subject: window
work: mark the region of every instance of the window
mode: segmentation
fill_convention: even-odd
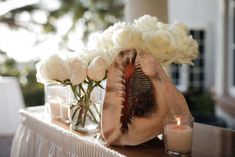
[[[229,38],[228,41],[228,85],[229,93],[234,96],[235,96],[235,1],[230,0],[229,3],[229,25],[228,23],[229,31],[230,32],[228,38]]]
[[[179,85],[180,83],[180,69],[179,65],[174,64],[174,65],[171,66],[171,72],[172,80],[175,85]]]
[[[179,90],[183,92],[187,91],[188,87],[188,66],[186,65],[182,65],[172,64],[170,68],[170,72],[172,79],[173,82]]]
[[[172,79],[173,83],[175,84],[178,89],[184,92],[188,90],[188,88],[198,89],[199,90],[203,90],[205,86],[205,47],[206,39],[205,41],[206,34],[205,29],[192,29],[191,28],[190,33],[196,41],[197,40],[199,48],[199,52],[200,52],[198,57],[194,62],[194,66],[182,65],[184,66],[176,65],[171,65],[170,72]]]
[[[199,56],[197,58],[194,62],[194,66],[190,66],[189,71],[189,87],[192,88],[196,89],[203,90],[204,86],[204,77],[205,71],[204,64],[205,58],[204,60],[205,48],[205,31],[203,30],[191,30],[190,33],[193,37],[198,43],[199,52]]]

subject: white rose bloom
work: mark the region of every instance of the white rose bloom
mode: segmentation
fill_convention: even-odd
[[[53,80],[66,81],[64,80],[68,79],[68,75],[66,65],[64,61],[60,58],[58,54],[52,54],[47,60],[46,59],[42,65],[42,69],[40,69],[44,72],[41,72],[42,76],[47,77],[45,78],[49,80]]]
[[[171,24],[170,29],[173,29],[173,32],[182,31],[186,33],[187,35],[188,33],[188,28],[184,23],[176,21],[174,21],[172,25]]]
[[[121,29],[126,27],[128,25],[124,22],[119,22],[117,23],[112,26],[111,26],[104,31],[103,33],[98,36],[97,37],[95,41],[94,40],[95,45],[93,49],[98,49],[103,51],[107,51],[107,52],[112,50],[114,46],[112,39],[114,33],[118,31],[117,30]]]
[[[155,31],[157,28],[158,19],[155,17],[153,17],[149,15],[145,15],[138,18],[139,19],[134,20],[134,26],[139,30],[143,32]]]
[[[106,66],[107,68],[106,62],[103,57],[99,56],[98,56],[94,58],[90,63],[87,68],[87,74],[89,78],[95,81],[100,81],[104,79],[106,72]]]
[[[142,41],[142,36],[141,32],[137,31],[138,30],[133,27],[130,26],[123,28],[117,30],[113,35],[113,36],[112,40],[114,45],[116,49],[122,50],[134,48],[139,49],[141,47]]]
[[[187,26],[182,23],[178,22],[174,22],[170,27],[170,30],[175,37],[177,46],[177,58],[175,61],[175,63],[179,63],[183,64],[187,63],[192,64],[192,60],[196,58],[199,52],[198,51],[198,46],[196,41],[190,36],[188,36],[188,30]]]
[[[86,64],[82,62],[80,58],[77,56],[73,56],[66,59],[66,61],[68,70],[69,78],[71,82],[73,85],[77,85],[83,82],[86,78],[87,77],[86,72]]]
[[[97,37],[95,41],[94,40],[95,44],[93,45],[95,45],[94,49],[98,49],[103,51],[112,49],[113,47],[112,36],[102,34],[101,36]]]
[[[182,23],[176,21],[169,27],[169,31],[173,33],[176,37],[181,38],[189,37],[188,36],[188,29],[186,25]]]
[[[45,66],[45,62],[43,61],[41,61],[36,64],[36,69],[37,73],[36,74],[37,82],[39,82],[43,84],[57,82],[55,81],[54,81],[47,77],[46,72]]]
[[[107,28],[103,33],[104,36],[112,36],[112,34],[116,32],[118,30],[126,27],[129,25],[125,22],[118,22],[113,25]]]
[[[189,37],[187,38],[183,38],[182,40],[178,39],[177,42],[179,44],[178,47],[178,53],[177,58],[175,62],[177,63],[186,64],[186,63],[188,64],[192,64],[192,60],[196,58],[199,52],[198,51],[198,45],[196,41],[191,38],[193,37]]]
[[[175,41],[174,37],[170,32],[162,30],[158,30],[158,31],[150,33],[145,37],[145,50],[148,52],[152,53],[158,59],[161,64],[163,64],[170,61],[171,60],[175,58],[174,50],[175,48]]]
[[[80,57],[80,61],[81,59],[87,66],[91,60],[102,53],[102,50],[98,49],[90,49],[85,51],[84,51],[82,55],[78,56]]]
[[[157,25],[157,29],[161,29],[167,31],[168,30],[170,26],[169,25],[162,22],[158,22]]]
[[[115,54],[115,51],[113,49],[108,51],[103,51],[103,53],[99,55],[103,57],[106,63],[106,68],[107,70],[112,63],[114,59],[117,54],[116,52]]]
[[[104,61],[105,60],[107,68],[106,66],[106,69],[108,69],[108,68],[111,64],[115,56],[112,51],[112,49],[110,49],[110,52],[104,50],[98,49],[89,49],[91,50],[87,50],[81,57],[82,60],[88,64],[90,62],[96,57],[99,56],[103,57]]]

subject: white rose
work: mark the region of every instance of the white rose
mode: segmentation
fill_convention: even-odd
[[[95,46],[91,49],[98,49],[103,51],[107,51],[107,52],[112,50],[114,46],[112,39],[114,33],[118,31],[117,30],[121,29],[126,27],[128,25],[124,22],[119,22],[117,23],[112,26],[111,26],[105,30],[102,34],[98,35],[97,36],[95,40],[96,41],[93,41]]]
[[[46,80],[50,82],[53,80],[54,81],[64,81],[69,78],[68,77],[66,65],[62,59],[60,58],[58,54],[54,54],[49,57],[49,58],[45,60],[41,63],[38,64],[38,76],[40,81],[40,77],[45,79]]]
[[[87,66],[91,60],[102,53],[102,50],[98,49],[91,49],[84,51],[82,55],[79,56],[80,60],[82,60]]]
[[[143,32],[155,31],[157,28],[158,19],[155,17],[153,17],[149,15],[145,15],[138,18],[139,19],[134,20],[134,26],[139,30]]]
[[[172,60],[175,56],[174,57],[175,41],[174,36],[172,36],[172,34],[167,31],[162,30],[158,30],[158,31],[150,33],[145,37],[145,50],[148,52],[152,53],[158,59],[160,63],[164,64],[165,63],[170,61],[168,60]]]
[[[86,74],[86,64],[82,62],[78,56],[72,56],[66,59],[66,61],[68,70],[69,78],[70,80],[73,85],[77,85],[81,83],[85,80],[87,75]]]
[[[158,22],[157,25],[157,29],[159,29],[167,31],[168,30],[170,26],[169,25],[162,22]]]
[[[94,42],[94,46],[95,45],[93,49],[98,49],[102,51],[111,50],[113,47],[112,36],[107,35],[107,36],[103,34],[99,36],[98,36]]]
[[[107,68],[106,66],[106,69],[108,69],[108,68],[111,64],[113,60],[114,56],[115,57],[113,53],[112,54],[112,49],[109,51],[102,50],[98,49],[89,49],[91,50],[87,50],[81,57],[82,60],[88,64],[89,63],[96,57],[99,56],[103,57],[104,61],[105,60]]]
[[[187,26],[182,23],[178,22],[174,22],[170,27],[170,29],[169,29],[175,37],[176,41],[177,49],[177,57],[175,61],[175,63],[179,63],[183,64],[187,63],[192,64],[192,60],[196,58],[199,52],[198,51],[198,46],[196,41],[190,36],[188,36],[188,30]]]
[[[187,38],[183,38],[180,40],[179,38],[177,41],[178,47],[178,51],[177,58],[175,62],[177,63],[186,64],[186,63],[188,64],[192,64],[192,60],[196,58],[197,57],[199,52],[198,51],[198,45],[196,41],[191,38],[193,37],[189,37]]]
[[[188,38],[188,29],[186,25],[182,23],[176,21],[169,27],[169,31],[173,33],[172,34],[176,37],[180,39],[181,38]]]
[[[45,73],[46,71],[45,66],[45,62],[43,61],[41,61],[37,63],[36,66],[36,74],[37,82],[39,82],[43,84],[50,83],[56,82],[47,77],[46,73]]]
[[[170,29],[175,33],[184,33],[188,34],[188,28],[184,23],[176,21],[174,21],[172,25],[171,24]]]
[[[129,26],[128,27],[122,28],[117,30],[113,35],[113,36],[112,40],[115,47],[117,49],[121,50],[133,48],[139,49],[141,47],[142,41],[142,34],[133,27]]]
[[[126,27],[129,25],[125,22],[118,22],[113,25],[107,28],[103,33],[104,36],[112,36],[112,34],[116,32],[118,30]]]
[[[106,62],[103,57],[99,56],[98,56],[94,58],[90,63],[87,68],[87,74],[89,78],[95,81],[100,81],[104,79],[106,72]]]

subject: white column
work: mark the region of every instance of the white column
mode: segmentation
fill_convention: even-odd
[[[130,21],[141,16],[145,14],[148,14],[152,16],[155,16],[160,20],[164,22],[168,22],[167,0],[125,0],[125,4],[124,17],[126,21]]]
[[[227,62],[225,62],[226,58],[226,50],[224,41],[226,40],[225,38],[225,34],[224,30],[226,29],[225,26],[225,3],[223,0],[219,0],[219,8],[218,13],[219,11],[218,18],[217,33],[217,37],[215,42],[218,43],[216,48],[215,61],[215,88],[217,96],[222,96],[225,94],[226,78],[226,66]]]

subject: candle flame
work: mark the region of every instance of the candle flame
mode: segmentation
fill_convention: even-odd
[[[180,118],[181,117],[176,117],[177,125],[177,127],[179,127],[181,123]]]

